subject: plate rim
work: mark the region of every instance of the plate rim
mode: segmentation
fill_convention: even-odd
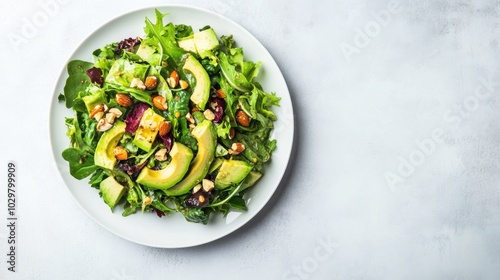
[[[186,248],[204,245],[223,238],[240,229],[247,224],[264,209],[282,183],[285,175],[290,165],[290,160],[295,140],[295,123],[293,109],[293,104],[289,89],[282,71],[274,58],[266,47],[249,31],[241,25],[233,20],[223,15],[213,11],[193,5],[181,4],[164,4],[160,5],[151,5],[139,7],[119,14],[109,19],[102,22],[83,37],[65,59],[61,70],[56,77],[51,93],[49,109],[48,135],[53,164],[57,165],[58,160],[54,146],[54,141],[52,133],[54,124],[52,122],[55,106],[62,106],[57,100],[59,86],[62,80],[65,76],[68,62],[72,60],[78,52],[90,38],[96,35],[103,28],[118,20],[139,12],[144,12],[146,18],[146,13],[156,9],[180,8],[184,9],[193,10],[221,19],[233,25],[245,33],[247,37],[256,42],[271,59],[279,74],[283,81],[283,85],[286,90],[285,94],[289,96],[290,122],[286,128],[292,136],[289,143],[290,148],[285,154],[284,164],[276,182],[276,185],[270,193],[265,198],[265,202],[258,206],[250,213],[244,213],[248,215],[239,225],[235,226],[212,238],[198,242],[191,242],[187,244],[165,246],[131,238],[112,228],[99,220],[91,214],[77,198],[75,194],[70,190],[70,186],[66,182],[60,169],[56,166],[57,172],[66,190],[81,210],[97,224],[111,233],[121,238],[130,242],[150,247],[159,248]],[[277,96],[283,96],[282,94]]]

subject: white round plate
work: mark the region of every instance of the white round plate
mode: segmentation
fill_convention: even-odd
[[[62,93],[67,75],[65,64],[56,84],[51,102],[50,129],[50,139],[56,165],[69,191],[81,208],[99,224],[115,234],[133,242],[153,247],[170,248],[189,247],[207,243],[223,237],[241,227],[256,215],[267,203],[277,188],[285,172],[291,153],[294,131],[294,124],[292,104],[285,80],[277,65],[269,53],[261,43],[240,25],[218,14],[205,10],[188,6],[175,5],[158,7],[161,13],[171,13],[164,19],[164,23],[184,24],[191,25],[195,31],[209,24],[219,36],[233,34],[237,44],[243,48],[247,60],[262,61],[261,72],[257,80],[261,83],[265,90],[275,92],[281,98],[280,107],[273,108],[278,117],[272,137],[278,140],[278,147],[273,153],[271,162],[265,167],[265,174],[261,179],[246,195],[248,212],[230,212],[225,219],[220,215],[212,214],[208,225],[188,223],[179,212],[160,219],[153,213],[137,213],[127,217],[121,217],[122,207],[118,205],[113,213],[98,195],[98,191],[88,185],[88,178],[80,181],[73,178],[69,173],[68,163],[61,158],[62,151],[69,146],[64,119],[72,116],[72,111],[66,108],[63,103],[58,102],[58,95]],[[87,37],[77,48],[67,61],[78,59],[93,62],[92,52],[108,43],[120,41],[125,38],[145,35],[143,31],[145,16],[155,22],[154,8],[145,8],[122,15],[108,22]]]

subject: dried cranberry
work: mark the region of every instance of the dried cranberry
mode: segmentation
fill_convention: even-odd
[[[211,199],[211,194],[200,190],[185,199],[185,203],[188,208],[198,208],[204,206],[208,204],[210,199]]]

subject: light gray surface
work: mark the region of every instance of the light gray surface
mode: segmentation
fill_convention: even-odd
[[[0,226],[0,279],[492,279],[499,279],[500,257],[499,123],[499,4],[495,1],[417,1],[405,2],[344,0],[340,1],[174,1],[170,3],[192,4],[219,12],[244,26],[267,47],[283,71],[294,102],[296,129],[294,153],[287,176],[269,205],[247,225],[225,238],[207,245],[186,249],[167,250],[144,247],[121,239],[101,228],[82,212],[65,189],[52,160],[48,138],[49,104],[56,79],[67,58],[85,36],[113,17],[146,5],[165,4],[167,1],[65,1],[33,32],[23,34],[22,26],[45,11],[40,4],[51,0],[1,2],[0,31],[2,100],[1,125],[3,149],[0,158],[3,165],[12,159],[18,166],[18,273],[6,271],[6,226]],[[14,35],[29,36],[24,43],[16,47],[8,40]],[[0,212],[6,214],[5,187],[1,194]],[[2,182],[6,181],[6,171],[2,171]]]

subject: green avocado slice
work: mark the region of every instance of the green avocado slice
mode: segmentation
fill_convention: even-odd
[[[189,55],[183,67],[183,71],[187,73],[192,74],[196,81],[196,83],[193,87],[193,92],[190,98],[191,101],[195,104],[201,109],[204,109],[209,97],[210,93],[210,80],[209,75],[197,59],[193,55]]]
[[[184,179],[172,187],[164,190],[165,194],[172,196],[176,196],[184,194],[190,191],[193,187],[204,179],[214,158],[217,136],[215,129],[211,121],[205,120],[200,123],[193,129],[191,133],[198,143],[198,151],[195,158],[191,163],[189,170]]]
[[[218,189],[223,189],[228,187],[239,183],[245,179],[253,167],[251,164],[241,160],[224,160],[221,166],[215,179],[215,187]]]
[[[120,120],[116,120],[112,128],[105,132],[103,134],[99,140],[98,144],[97,144],[94,157],[95,165],[111,170],[115,165],[117,161],[114,154],[114,150],[117,145],[119,141],[125,133],[126,124]]]
[[[162,170],[154,170],[144,167],[137,178],[137,182],[154,189],[166,189],[172,187],[182,179],[188,170],[193,156],[193,152],[189,148],[182,144],[175,141],[169,154],[172,158],[170,163]]]
[[[121,198],[125,193],[126,192],[126,188],[116,181],[114,177],[109,177],[100,182],[100,189],[103,199],[108,206],[113,210],[113,208],[117,205]]]

